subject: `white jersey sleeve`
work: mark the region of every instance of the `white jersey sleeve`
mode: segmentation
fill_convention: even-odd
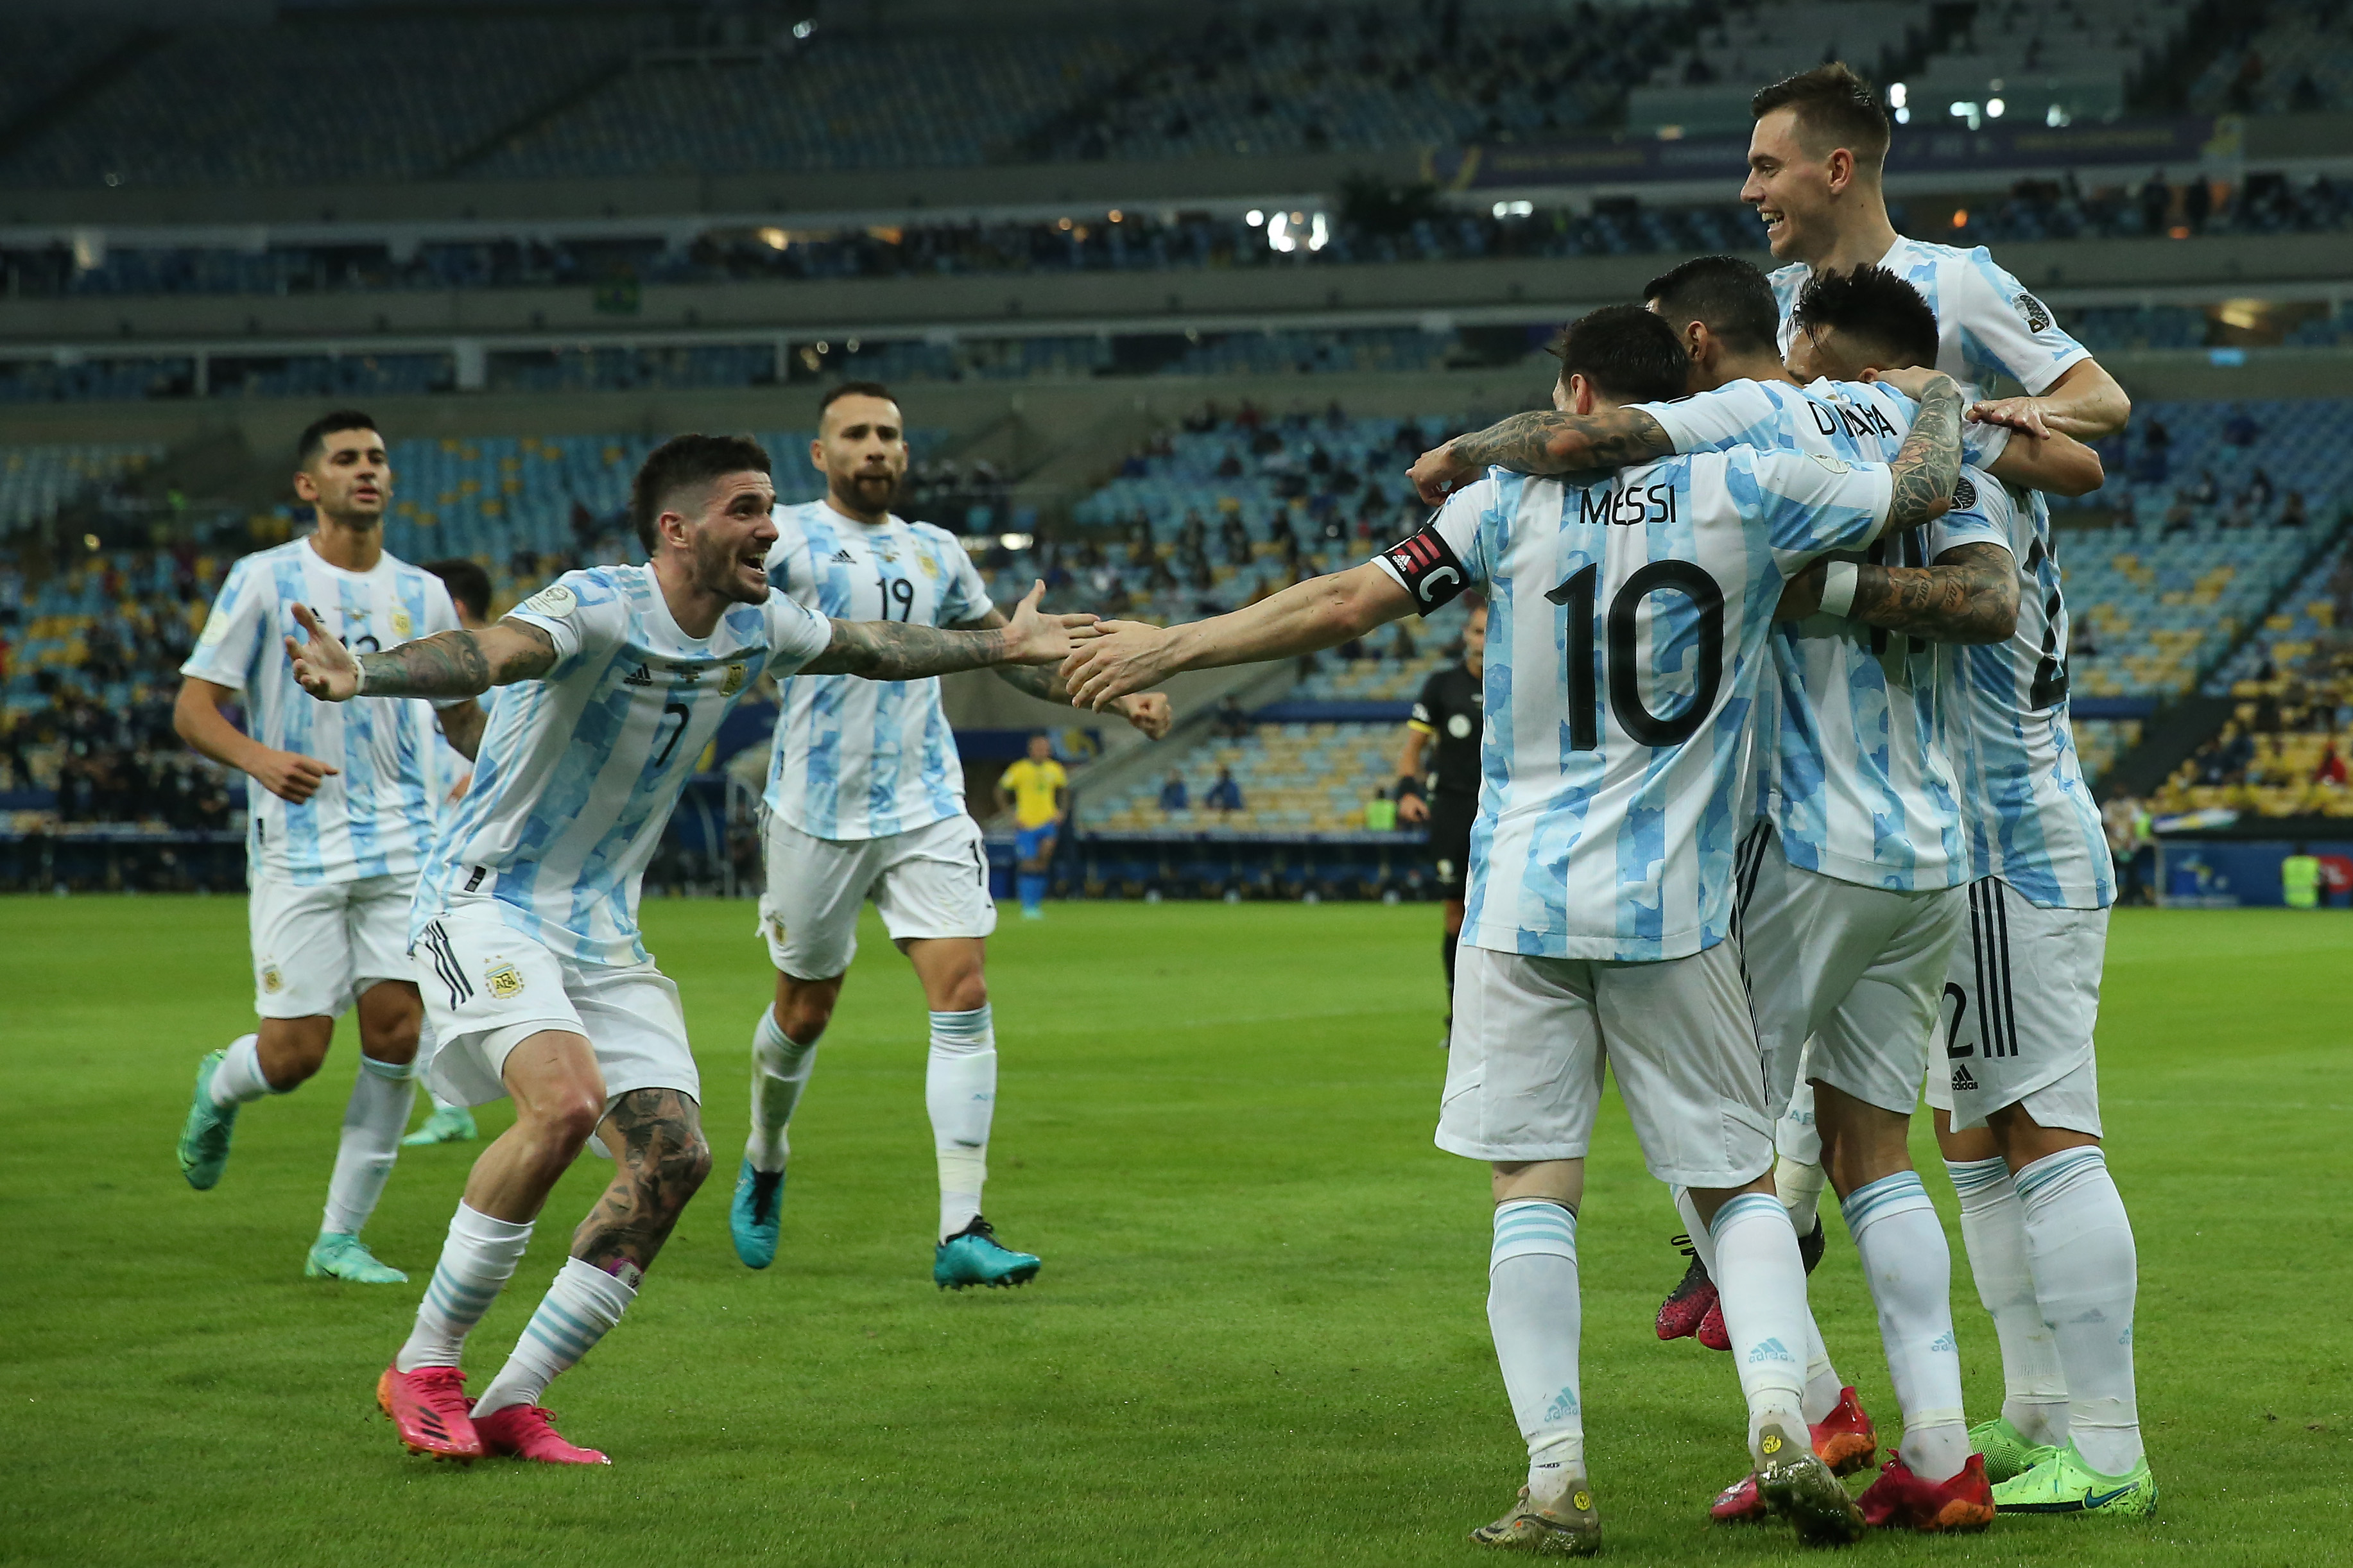
[[[2046,392],[2069,368],[2091,357],[2089,352],[2056,323],[2054,314],[1980,247],[1968,251],[1956,264],[1941,269],[1938,298],[1931,301],[1941,321],[1955,321],[1961,330],[1964,357],[1973,365],[1999,369],[2019,382],[2031,395]]]
[[[994,607],[984,582],[969,553],[943,531],[939,538],[945,547],[937,553],[944,566],[940,605],[940,624],[952,626],[986,618]]]
[[[275,636],[275,599],[265,571],[257,566],[258,557],[248,556],[233,564],[194,648],[179,673],[242,692],[264,647]]]
[[[1892,468],[1884,464],[1857,463],[1809,452],[1737,448],[1728,451],[1724,480],[1743,517],[1762,529],[1789,575],[1830,551],[1863,548],[1876,539],[1885,525],[1893,501]]]
[[[551,683],[563,680],[586,661],[609,653],[626,639],[629,623],[628,608],[619,596],[607,593],[586,574],[574,571],[525,600],[506,617],[537,627],[550,636],[558,662],[541,679]]]
[[[1735,445],[1775,446],[1785,410],[1760,382],[1745,378],[1728,382],[1718,387],[1671,401],[1634,405],[1659,424],[1678,454],[1724,449]]]
[[[831,620],[813,611],[781,592],[771,592],[763,607],[768,624],[771,645],[768,673],[779,680],[790,678],[828,649],[831,643]]]

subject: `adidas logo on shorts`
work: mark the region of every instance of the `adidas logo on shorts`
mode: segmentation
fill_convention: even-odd
[[[1958,1066],[1953,1069],[1951,1080],[1952,1089],[1957,1092],[1963,1091],[1974,1091],[1978,1087],[1973,1077],[1965,1066]]]

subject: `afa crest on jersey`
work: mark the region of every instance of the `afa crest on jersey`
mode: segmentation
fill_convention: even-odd
[[[405,640],[412,636],[415,623],[406,609],[396,607],[391,614],[392,627],[396,637]]]
[[[732,697],[742,689],[745,679],[746,667],[743,662],[730,663],[726,668],[719,693],[723,697]]]

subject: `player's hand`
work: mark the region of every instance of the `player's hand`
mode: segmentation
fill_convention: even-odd
[[[1412,481],[1422,503],[1433,507],[1442,504],[1454,490],[1479,477],[1478,472],[1455,461],[1451,441],[1421,455],[1408,471],[1408,478]]]
[[[1173,722],[1173,714],[1166,692],[1151,691],[1137,693],[1119,700],[1112,706],[1148,740],[1158,741],[1168,733]]]
[[[1787,583],[1774,614],[1775,620],[1803,620],[1820,612],[1821,595],[1826,583],[1826,565],[1818,561]]]
[[[1910,366],[1888,370],[1866,369],[1862,377],[1867,382],[1880,382],[1891,385],[1916,402],[1922,399],[1934,385],[1951,379],[1941,372],[1931,367]]]
[[[1398,818],[1400,823],[1417,825],[1426,822],[1429,817],[1428,806],[1420,795],[1406,795],[1398,801]]]
[[[1020,602],[1006,627],[1006,663],[1028,665],[1057,664],[1071,655],[1074,645],[1097,636],[1098,616],[1091,613],[1048,615],[1039,609],[1046,585],[1039,579]]]
[[[1113,621],[1100,624],[1096,637],[1075,649],[1062,664],[1061,678],[1073,706],[1102,710],[1116,700],[1156,684],[1167,671],[1167,662],[1174,641],[1171,630],[1140,622]]]
[[[290,635],[284,639],[297,682],[313,697],[329,701],[346,701],[358,693],[358,668],[354,658],[342,642],[326,630],[309,607],[299,604],[292,606],[293,616],[311,637],[307,645],[298,645]]]
[[[301,754],[271,750],[265,751],[246,771],[273,795],[298,805],[310,800],[326,777],[337,774],[340,770],[317,759]]]
[[[1977,402],[1968,411],[1968,418],[1975,422],[2002,426],[2039,439],[2048,437],[2052,433],[2045,416],[2042,400],[2030,395]]]

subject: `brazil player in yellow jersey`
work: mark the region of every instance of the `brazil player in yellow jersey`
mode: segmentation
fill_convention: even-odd
[[[1057,837],[1068,812],[1068,774],[1052,756],[1050,738],[1042,731],[1029,737],[1028,756],[1010,764],[1000,776],[996,789],[1000,804],[1013,810],[1017,829],[1017,883],[1024,920],[1044,919],[1042,904]]]

